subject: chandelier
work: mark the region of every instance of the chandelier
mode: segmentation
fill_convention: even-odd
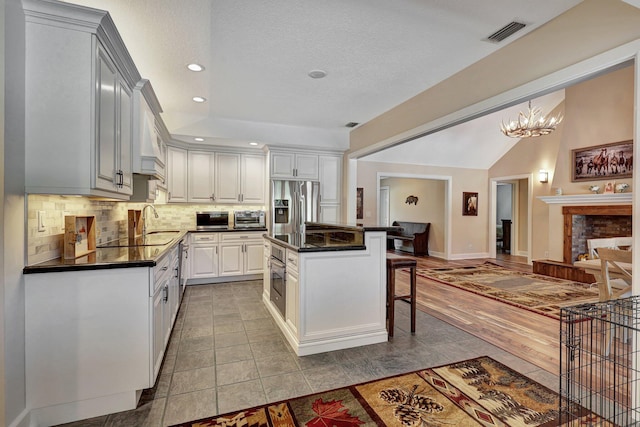
[[[545,118],[541,113],[542,110],[538,107],[532,109],[531,105],[531,101],[528,102],[528,114],[519,113],[517,121],[513,120],[506,124],[502,121],[501,130],[508,137],[519,138],[536,137],[549,134],[556,129],[556,126],[562,122],[563,118],[561,114],[554,116]]]

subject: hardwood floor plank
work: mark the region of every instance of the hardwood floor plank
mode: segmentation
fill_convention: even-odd
[[[503,349],[547,371],[557,375],[559,371],[559,321],[545,316],[450,286],[417,276],[417,304],[419,309]],[[478,265],[490,261],[510,269],[531,273],[532,267],[526,264],[526,257],[507,257],[499,259],[482,259],[447,261],[431,257],[411,257],[417,260],[417,268],[461,267]],[[409,276],[407,272],[397,272],[397,284],[398,292],[408,292]],[[401,252],[389,251],[406,256],[412,255]]]

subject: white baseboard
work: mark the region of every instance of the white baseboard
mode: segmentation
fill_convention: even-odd
[[[482,253],[468,253],[456,254],[452,254],[449,260],[457,260],[470,259],[474,259],[489,258],[490,256],[488,252],[484,252]]]
[[[8,423],[8,427],[29,427],[31,426],[31,422],[30,411],[27,409],[25,409],[19,414],[20,415],[9,424]]]

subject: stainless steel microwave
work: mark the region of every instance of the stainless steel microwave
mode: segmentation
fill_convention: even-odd
[[[229,229],[229,212],[225,211],[201,211],[196,213],[196,230],[204,230]]]

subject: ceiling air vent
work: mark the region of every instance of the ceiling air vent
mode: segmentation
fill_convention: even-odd
[[[519,22],[514,21],[506,25],[494,33],[488,36],[487,40],[494,43],[498,43],[502,41],[512,35],[526,26],[526,24]]]
[[[345,126],[349,128],[351,128],[355,127],[360,123],[354,122],[350,122],[345,125]]]

